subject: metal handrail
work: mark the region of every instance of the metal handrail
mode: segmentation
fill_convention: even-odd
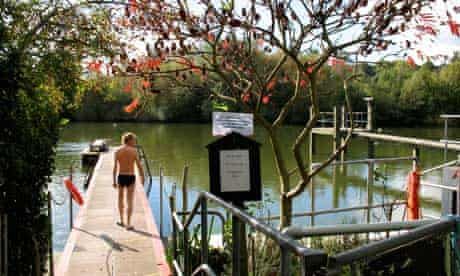
[[[313,227],[307,227],[291,226],[283,229],[283,233],[295,239],[300,239],[309,237],[326,236],[343,235],[365,233],[374,233],[392,231],[406,230],[411,229],[436,222],[437,220],[417,220],[415,221],[405,221],[380,223],[362,224],[352,224],[332,225]]]
[[[429,238],[442,233],[445,233],[454,229],[456,222],[456,218],[451,217],[451,218],[442,219],[436,222],[432,223],[416,228],[401,235],[392,237],[387,239],[374,242],[346,251],[330,257],[330,263],[334,266],[340,266],[352,263],[361,259],[372,256],[373,257],[385,254],[394,250]]]
[[[222,227],[222,236],[224,235],[225,229],[225,219],[224,215],[220,212],[216,210],[208,210],[208,215],[217,217],[220,219]],[[177,211],[174,216],[175,217],[174,219],[179,221],[181,220],[177,217],[179,216],[183,216],[190,215],[190,212],[188,211],[185,212]],[[196,213],[201,215],[201,211],[200,211]]]
[[[439,165],[422,171],[421,170],[420,175],[424,175],[443,168],[458,164],[460,163],[460,158],[457,160],[453,160]]]
[[[147,174],[148,174],[149,180],[149,186],[147,190],[147,196],[151,195],[150,194],[151,189],[152,185],[152,177],[153,177],[151,172],[149,162],[147,158],[146,154],[143,147],[141,145],[137,145],[138,154],[139,154],[141,160],[144,162]]]
[[[179,218],[175,209],[175,200],[173,196],[170,197],[170,202],[173,230],[173,248],[174,260],[177,260],[176,242],[176,232],[180,232],[187,233],[187,229],[196,215],[200,214],[201,218],[201,251],[202,263],[207,265],[208,261],[207,226],[207,213],[208,215],[207,205],[208,201],[213,203],[222,208],[236,218],[240,220],[243,224],[247,225],[260,232],[278,244],[281,250],[281,275],[285,276],[290,275],[290,254],[292,253],[302,258],[302,270],[307,272],[309,268],[324,266],[327,260],[327,254],[321,250],[307,248],[297,241],[285,234],[284,234],[256,218],[251,216],[239,208],[223,200],[208,192],[201,192],[193,206],[188,217],[182,222]],[[188,245],[184,234],[184,268],[186,272],[189,263],[187,249]],[[180,265],[176,262],[172,262],[177,270],[181,270]]]
[[[406,157],[397,157],[377,158],[371,158],[355,160],[339,161],[335,161],[330,163],[329,166],[349,165],[354,164],[359,164],[380,163],[396,162],[405,161],[412,161],[416,159],[417,158],[412,156],[408,156]],[[321,163],[313,163],[312,166],[313,168],[317,167],[321,165]]]
[[[292,215],[293,219],[295,217],[302,217],[315,216],[336,213],[347,212],[351,211],[371,209],[382,208],[389,206],[391,207],[397,205],[406,205],[408,201],[402,200],[398,200],[398,201],[386,203],[377,204],[373,205],[364,205],[356,206],[341,208],[337,208],[329,209],[314,211],[294,213]],[[280,216],[269,216],[271,217],[266,217],[260,218],[263,220],[271,220],[280,219]]]

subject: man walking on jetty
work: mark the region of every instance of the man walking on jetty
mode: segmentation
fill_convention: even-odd
[[[135,186],[136,179],[135,172],[135,165],[138,167],[140,179],[142,184],[144,183],[144,175],[143,168],[138,155],[136,145],[136,138],[135,134],[129,132],[122,135],[122,145],[115,151],[114,156],[115,159],[113,171],[113,187],[118,189],[118,206],[120,218],[119,225],[123,227],[125,226],[124,219],[124,205],[125,195],[126,193],[127,205],[127,221],[126,230],[132,230],[131,220],[133,209],[133,205]]]

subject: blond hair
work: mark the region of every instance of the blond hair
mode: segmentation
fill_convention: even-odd
[[[136,135],[135,134],[131,132],[126,132],[128,133],[124,133],[121,138],[121,142],[122,144],[126,144],[133,139],[136,139]]]

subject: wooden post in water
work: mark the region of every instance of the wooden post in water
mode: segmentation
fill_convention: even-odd
[[[372,106],[373,98],[371,97],[365,97],[364,100],[366,101],[367,105],[367,120],[366,129],[368,132],[372,132],[374,128],[373,119],[373,104]],[[375,158],[375,145],[373,140],[372,139],[368,139],[368,158]]]
[[[70,191],[70,190],[68,191],[69,197],[69,218],[70,230],[74,229],[73,228],[73,202],[72,195]],[[73,180],[73,162],[70,167],[70,178],[69,176],[71,183]]]
[[[188,169],[189,168],[186,164],[183,169],[182,186],[182,210],[184,213],[187,212],[188,204],[188,196],[187,187]],[[183,222],[184,224],[187,218],[187,217],[185,214],[183,217]]]
[[[314,131],[311,131],[309,136],[309,157],[312,164],[313,162],[313,154],[316,154],[315,143],[315,138],[313,132]],[[313,116],[313,109],[314,108],[310,107],[310,118],[314,117]]]
[[[366,218],[368,225],[371,221],[371,208],[368,206],[372,206],[373,200],[373,195],[372,190],[374,182],[374,161],[370,161],[368,164],[368,168],[367,187],[367,213]]]
[[[159,190],[160,196],[160,236],[162,239],[163,235],[163,177],[164,171],[162,166],[160,166],[159,171],[159,186],[160,192]]]
[[[341,127],[339,111],[337,107],[338,106],[334,106],[333,111],[333,124],[334,129],[333,144],[333,150],[334,152],[340,147],[341,143],[341,132],[340,127]],[[336,160],[338,160],[341,158],[338,156],[337,155]]]
[[[412,151],[412,155],[413,159],[412,164],[412,168],[413,170],[417,170],[419,166],[420,158],[420,151],[418,147],[414,147]]]
[[[312,213],[311,218],[311,226],[314,226],[315,222],[315,214],[314,216],[315,208],[315,194],[314,181],[314,177],[311,178],[310,186],[311,200],[311,204],[310,208]],[[313,167],[312,168],[313,170]]]
[[[344,105],[342,105],[341,110],[341,129],[345,129],[346,125],[346,110]],[[345,149],[341,152],[340,157],[340,161],[343,162],[346,160],[345,154],[346,156],[346,150],[348,149]],[[341,145],[345,143],[345,137],[341,136]],[[344,170],[344,166],[342,163],[341,168],[342,172]]]

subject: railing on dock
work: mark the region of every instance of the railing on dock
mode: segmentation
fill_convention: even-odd
[[[444,180],[440,184],[434,183],[424,180],[424,177],[434,172],[453,166],[460,166],[460,154],[457,159],[447,162],[441,164],[424,170],[420,172],[421,180],[420,182],[421,186],[430,187],[438,189],[441,191],[447,191],[453,193],[452,200],[452,206],[455,206],[455,210],[452,210],[454,214],[460,215],[460,179],[456,186],[450,186],[445,184],[444,181],[445,177],[441,178]],[[428,217],[434,217],[430,216]],[[423,190],[422,193],[423,195]]]
[[[456,232],[459,217],[451,217],[438,220],[424,220],[367,224],[335,225],[330,226],[306,227],[291,226],[280,231],[251,216],[241,209],[207,192],[201,192],[193,207],[184,220],[180,218],[181,213],[176,211],[174,194],[170,196],[172,231],[171,245],[172,249],[172,264],[176,275],[197,275],[201,272],[207,275],[218,275],[210,264],[209,249],[209,237],[208,216],[210,215],[209,204],[220,208],[227,212],[235,218],[245,227],[249,227],[255,231],[249,237],[258,233],[263,238],[255,239],[259,241],[269,239],[274,243],[269,248],[278,247],[279,253],[275,254],[279,261],[274,269],[282,275],[316,275],[317,271],[327,272],[327,275],[340,275],[343,266],[351,266],[351,270],[355,272],[362,268],[356,263],[361,262],[370,267],[376,266],[376,261],[387,262],[393,262],[394,258],[388,260],[388,253],[404,251],[405,257],[410,257],[413,253],[418,259],[420,254],[413,250],[403,251],[423,242],[434,240],[442,235],[447,237],[441,246],[446,246],[445,251],[450,256],[444,256],[446,261],[451,261],[450,272],[454,275],[459,267],[455,265],[450,257],[458,250]],[[324,250],[310,248],[314,238],[333,236],[364,235],[368,237],[360,244],[355,244],[338,253],[326,254]],[[248,269],[248,263],[234,258],[246,248],[244,244],[232,245],[233,250],[240,248],[232,259],[232,275],[247,275],[241,272]],[[192,220],[199,217],[200,221],[195,230],[199,228],[199,244],[192,244],[191,239]],[[233,231],[232,243],[239,243],[238,231]],[[294,256],[300,258],[299,262],[292,261]],[[305,242],[305,238],[311,239]]]
[[[422,255],[427,253],[422,250],[414,251],[407,250],[404,255],[398,256],[394,258],[386,258],[390,254],[395,254],[420,243],[440,236],[447,235],[447,243],[441,242],[448,249],[444,260],[439,260],[442,265],[444,261],[451,262],[446,275],[456,275],[459,267],[454,264],[451,257],[454,256],[457,249],[456,230],[458,226],[458,217],[451,217],[438,220],[426,220],[372,224],[337,225],[311,228],[291,227],[284,229],[283,233],[298,240],[307,238],[312,239],[317,237],[355,235],[375,233],[374,237],[368,243],[354,247],[333,255],[328,256],[327,275],[341,275],[343,266],[350,266],[348,271],[353,275],[366,275],[366,273],[362,274],[362,269],[370,269],[377,274],[379,268],[397,269],[397,265],[404,266],[404,258],[412,258],[412,262]],[[438,260],[443,256],[435,255]],[[435,253],[431,251],[430,256]],[[424,263],[428,266],[432,265]]]
[[[147,196],[148,197],[149,197],[152,186],[153,176],[151,172],[149,161],[143,147],[141,145],[137,145],[138,154],[141,161],[142,162],[145,169],[144,172],[144,179],[146,178],[148,179]],[[144,183],[143,183],[144,185],[146,184]]]
[[[310,271],[317,269],[325,263],[327,255],[321,250],[310,249],[302,245],[293,239],[261,221],[251,216],[239,208],[207,192],[201,192],[190,213],[184,220],[180,219],[175,209],[175,199],[173,195],[170,198],[171,204],[172,236],[171,245],[172,243],[173,265],[174,269],[178,275],[191,275],[194,270],[192,262],[192,250],[189,238],[192,221],[198,214],[201,220],[200,223],[201,234],[199,254],[200,258],[200,264],[195,264],[196,267],[205,269],[209,276],[216,274],[210,267],[209,261],[208,226],[208,204],[211,203],[223,209],[232,215],[232,225],[236,224],[236,220],[242,223],[242,227],[248,227],[268,238],[273,241],[280,251],[280,271],[283,276],[291,275],[291,256],[295,255],[301,259],[300,264],[302,275],[309,275]],[[235,261],[235,257],[239,258],[239,253],[246,248],[244,244],[239,244],[240,238],[237,231],[233,231],[232,245],[234,249],[232,265],[232,275],[246,275],[242,273],[246,268],[240,266],[240,261]],[[179,237],[182,242],[177,242]]]
[[[310,184],[311,201],[310,210],[311,211],[305,212],[292,213],[292,217],[310,217],[311,226],[315,226],[315,217],[321,215],[354,211],[361,210],[365,210],[367,214],[365,214],[367,223],[371,223],[371,213],[372,209],[391,207],[390,208],[389,220],[391,220],[391,216],[393,208],[394,207],[408,204],[406,200],[396,200],[389,202],[378,204],[374,204],[372,201],[371,191],[374,185],[375,171],[375,165],[380,163],[411,162],[415,164],[418,162],[418,155],[415,154],[411,156],[379,158],[369,158],[356,160],[338,161],[333,162],[328,166],[336,166],[360,164],[368,164],[367,168],[366,197],[367,204],[349,207],[328,209],[324,210],[315,210],[315,182],[313,178]],[[280,216],[268,216],[261,219],[269,221],[280,219]],[[320,165],[320,163],[312,163],[312,169]]]

